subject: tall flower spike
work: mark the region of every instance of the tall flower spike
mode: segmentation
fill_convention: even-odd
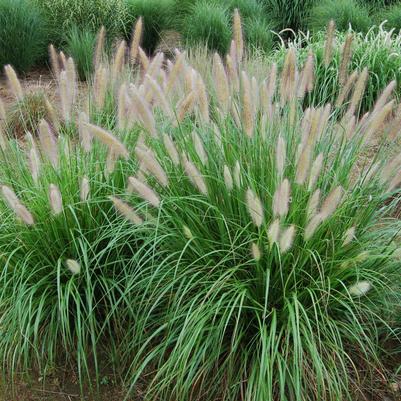
[[[109,199],[112,201],[115,208],[125,219],[129,221],[135,225],[140,225],[143,223],[143,219],[126,203],[120,199],[114,196],[110,196]]]
[[[10,89],[15,97],[19,101],[23,99],[23,92],[20,81],[19,80],[15,71],[12,67],[11,65],[6,65],[5,68],[5,73],[7,77],[9,84]]]
[[[224,113],[227,113],[229,106],[229,102],[230,92],[228,80],[226,72],[221,59],[218,53],[215,53],[213,59],[213,74],[214,82],[216,90],[216,94],[219,104],[220,108],[222,109]]]
[[[3,100],[0,97],[0,124],[2,120],[3,122],[7,120],[7,116],[6,111]]]
[[[228,191],[231,192],[233,189],[233,185],[234,187],[233,179],[229,168],[226,164],[224,167],[224,171],[223,172],[225,185]]]
[[[168,186],[168,178],[166,173],[158,161],[153,151],[147,148],[142,149],[141,146],[136,146],[135,152],[138,158],[142,164],[145,168],[147,172],[151,173],[161,185],[165,187]]]
[[[68,86],[67,91],[68,89],[69,102],[73,105],[75,101],[77,92],[77,78],[75,64],[72,58],[70,56],[67,61],[67,65],[66,70]]]
[[[88,199],[90,192],[90,185],[89,180],[85,175],[82,180],[80,186],[80,198],[82,202],[88,201],[86,200]]]
[[[176,166],[180,165],[179,154],[173,141],[169,135],[165,134],[163,136],[163,141],[167,152],[174,165]]]
[[[94,81],[94,96],[93,96],[95,104],[98,109],[102,109],[104,105],[106,96],[108,81],[108,73],[106,67],[101,64],[100,63],[95,72]]]
[[[255,226],[260,227],[263,223],[264,217],[263,206],[261,201],[259,197],[249,188],[248,189],[246,193],[246,202],[248,210],[248,211]]]
[[[367,70],[366,66],[360,75],[355,85],[352,97],[351,98],[350,104],[346,114],[347,117],[352,116],[357,110],[359,106],[364,93],[368,77],[368,68]]]
[[[281,220],[277,219],[273,221],[273,222],[270,226],[267,233],[268,238],[270,246],[272,247],[274,243],[278,243],[280,234],[280,221]]]
[[[135,64],[137,60],[139,47],[141,42],[143,30],[143,21],[142,17],[139,17],[139,18],[136,22],[133,33],[130,48],[130,61],[133,66]]]
[[[50,44],[49,49],[49,55],[51,63],[52,71],[57,80],[58,79],[60,72],[59,56],[58,55],[53,44]]]
[[[253,258],[256,262],[260,261],[262,254],[260,248],[256,243],[252,243],[251,247],[251,251]]]
[[[80,112],[78,119],[78,128],[81,145],[85,152],[87,153],[91,151],[92,145],[92,136],[86,124],[89,123],[89,118],[85,112]]]
[[[293,244],[294,239],[295,235],[295,227],[296,226],[292,225],[285,230],[284,230],[280,238],[280,240],[279,244],[281,253],[285,253],[290,250]]]
[[[308,219],[316,215],[319,206],[320,200],[320,196],[321,192],[320,189],[317,189],[310,198],[308,202],[307,209],[307,215]]]
[[[141,64],[144,71],[147,71],[149,67],[150,63],[149,59],[144,51],[140,46],[138,49],[138,53]]]
[[[60,128],[60,123],[59,118],[55,109],[50,102],[46,96],[45,101],[45,105],[49,120],[53,128],[56,132],[58,132]]]
[[[321,212],[320,213],[323,219],[324,220],[331,216],[336,210],[342,199],[344,192],[343,188],[340,186],[338,186],[332,190],[323,203],[321,208]]]
[[[176,83],[178,77],[183,70],[184,68],[184,55],[183,53],[179,53],[177,57],[174,65],[168,77],[168,79],[166,87],[166,92],[167,94],[172,90]]]
[[[152,205],[157,208],[160,206],[160,199],[158,195],[154,190],[144,183],[135,177],[129,177],[128,180],[129,180],[129,184],[130,190],[131,190],[144,200],[148,202]]]
[[[320,153],[315,160],[312,165],[310,174],[308,187],[308,191],[312,191],[314,188],[320,174],[323,164],[323,153]]]
[[[102,63],[104,52],[105,39],[106,35],[106,31],[104,26],[102,26],[99,31],[97,35],[96,42],[96,46],[94,54],[94,66],[96,70],[101,63]]]
[[[368,281],[360,281],[352,285],[348,290],[349,294],[352,296],[356,297],[360,297],[365,295],[371,290],[372,286],[370,282]]]
[[[198,100],[200,115],[204,123],[209,123],[210,119],[209,108],[209,104],[206,87],[202,78],[199,74],[197,74],[196,83],[196,89],[198,97]]]
[[[127,149],[123,143],[118,140],[115,136],[103,129],[95,125],[88,123],[84,123],[84,125],[88,130],[89,134],[97,138],[104,144],[114,151],[118,155],[126,159],[129,157],[129,153]]]
[[[63,117],[66,122],[69,122],[71,118],[71,113],[72,103],[71,92],[69,89],[69,85],[67,73],[64,69],[60,74],[59,79],[59,88],[60,98],[62,113]]]
[[[29,165],[32,177],[34,182],[37,183],[39,179],[40,171],[40,160],[36,147],[32,146],[30,150],[28,155],[29,161]]]
[[[242,99],[242,120],[245,133],[249,137],[253,137],[254,125],[254,108],[252,104],[251,85],[248,77],[245,71],[242,71],[241,75]]]
[[[184,169],[191,182],[195,185],[202,194],[206,196],[208,195],[208,190],[205,182],[203,176],[192,162],[185,158],[184,163]]]
[[[196,152],[199,158],[203,165],[206,165],[208,161],[208,157],[204,147],[201,139],[198,134],[194,131],[192,133],[192,139],[194,146]]]
[[[299,186],[304,184],[308,174],[310,164],[311,154],[311,150],[310,146],[306,146],[301,153],[297,166],[296,175],[296,182]]]
[[[177,106],[177,122],[179,123],[183,121],[186,115],[192,112],[195,103],[196,95],[194,91],[191,91],[185,98],[181,100]]]
[[[52,212],[55,216],[60,215],[63,211],[63,205],[61,192],[57,186],[53,184],[50,184],[49,189],[49,201]]]
[[[148,75],[145,76],[148,81],[154,97],[157,103],[163,111],[166,116],[170,118],[174,117],[173,116],[173,113],[170,104],[167,99],[163,90],[160,86],[156,81],[155,79]]]
[[[273,213],[274,217],[278,216],[283,217],[287,215],[289,210],[290,190],[290,184],[288,179],[284,179],[280,186],[276,191],[273,198]]]
[[[296,52],[294,47],[290,47],[287,52],[286,58],[285,59],[281,77],[280,95],[281,97],[281,107],[289,100],[293,99],[295,95],[297,77],[296,60]]]
[[[345,246],[351,243],[355,238],[355,234],[356,230],[355,226],[354,226],[350,228],[345,232],[343,242],[343,246]]]
[[[342,49],[340,66],[339,69],[339,81],[340,85],[344,85],[346,81],[348,73],[348,66],[351,59],[352,51],[352,45],[354,37],[355,36],[351,33],[347,33],[349,34],[347,35]]]
[[[324,63],[325,67],[328,67],[332,60],[335,35],[335,24],[334,20],[330,20],[327,27],[325,46],[324,53]]]
[[[15,215],[23,222],[27,225],[34,225],[34,220],[32,214],[28,210],[22,203],[12,189],[7,186],[3,185],[1,188],[2,194],[4,198],[10,209],[14,211]]]
[[[322,222],[323,220],[323,218],[321,214],[318,214],[314,216],[305,228],[304,237],[306,241],[310,240],[315,233],[318,228]]]
[[[348,78],[345,84],[341,88],[334,107],[338,108],[342,106],[344,102],[347,98],[355,82],[358,78],[358,71],[354,70]]]
[[[45,120],[41,120],[39,127],[39,138],[42,150],[51,163],[53,168],[57,169],[59,164],[59,160],[58,147],[57,141],[52,132],[49,125]]]
[[[278,177],[281,179],[283,176],[285,167],[286,159],[286,143],[281,134],[278,138],[276,150],[276,165]]]
[[[237,187],[237,188],[241,188],[242,184],[241,175],[241,169],[239,161],[237,161],[234,167],[234,182]]]
[[[119,45],[115,54],[112,66],[112,81],[114,85],[118,79],[120,74],[121,74],[125,61],[126,45],[126,41],[122,40]]]
[[[242,26],[241,17],[238,9],[234,9],[233,25],[234,39],[236,47],[237,62],[241,62],[242,61],[244,50],[244,43],[242,30]]]
[[[153,115],[149,107],[142,98],[139,94],[138,91],[134,91],[132,95],[133,100],[135,104],[136,110],[144,127],[152,137],[156,137],[157,135],[155,120]]]

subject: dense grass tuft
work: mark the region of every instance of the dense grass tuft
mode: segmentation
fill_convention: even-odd
[[[372,22],[367,8],[356,0],[324,0],[318,3],[311,9],[309,20],[309,28],[316,31],[324,29],[330,20],[334,20],[336,24],[337,29],[341,31],[347,31],[351,26],[354,31],[366,33],[372,26]]]
[[[47,32],[46,21],[36,7],[31,4],[28,0],[0,0],[0,68],[7,64],[13,65],[15,69],[21,72],[27,71],[46,55],[46,48]]]

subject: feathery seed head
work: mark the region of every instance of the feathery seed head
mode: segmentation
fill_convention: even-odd
[[[65,262],[68,269],[73,275],[76,275],[80,273],[81,271],[81,266],[76,260],[72,259],[67,259],[66,262]]]
[[[248,212],[255,226],[260,227],[262,226],[264,218],[264,214],[263,207],[262,203],[259,197],[249,188],[248,188],[246,192],[246,201]]]
[[[154,190],[144,183],[138,179],[134,177],[128,177],[130,188],[131,189],[140,197],[144,200],[148,202],[152,205],[157,208],[160,206],[160,199],[158,195]]]
[[[140,16],[136,22],[133,33],[130,48],[130,61],[133,66],[136,63],[138,55],[139,45],[140,47],[143,31],[143,20]]]
[[[85,175],[82,180],[80,186],[80,198],[82,202],[88,201],[86,200],[88,199],[90,192],[90,185],[89,180]]]
[[[179,154],[173,141],[169,135],[165,134],[164,133],[163,138],[164,145],[169,156],[176,167],[180,164],[179,155]]]
[[[349,244],[355,239],[356,227],[354,226],[350,228],[345,232],[343,239],[343,246],[345,246]]]
[[[313,217],[305,228],[304,237],[306,241],[310,240],[320,225],[323,221],[323,217],[320,213],[318,214],[317,214]]]
[[[113,196],[108,197],[113,203],[115,209],[128,221],[135,225],[140,225],[143,223],[143,219],[126,203],[117,197]]]
[[[49,201],[52,212],[55,216],[60,215],[63,211],[63,205],[61,192],[57,186],[53,184],[50,184],[49,189]]]
[[[208,190],[205,182],[203,176],[193,163],[186,158],[185,158],[183,162],[184,169],[188,177],[194,186],[196,186],[201,193],[206,196],[208,195]]]
[[[256,262],[259,262],[262,256],[262,253],[260,248],[256,243],[252,243],[251,247],[251,251],[253,258]]]
[[[224,179],[225,185],[228,191],[231,192],[233,189],[233,185],[234,187],[233,179],[229,168],[226,164],[224,167]]]
[[[367,293],[372,287],[371,283],[368,281],[364,280],[356,283],[350,287],[348,289],[349,294],[354,297],[360,297],[366,295]]]
[[[308,191],[312,191],[314,188],[320,174],[323,164],[323,153],[320,153],[315,160],[312,165],[310,174],[309,178]]]
[[[53,168],[57,169],[59,164],[59,158],[57,141],[52,132],[49,125],[45,120],[41,120],[39,127],[39,138],[42,150],[51,163]]]
[[[270,246],[272,247],[274,243],[278,243],[280,234],[280,221],[281,220],[277,219],[273,221],[273,222],[270,226],[267,233],[268,238]]]
[[[244,49],[244,43],[242,30],[242,26],[241,17],[238,9],[237,8],[234,10],[233,27],[233,32],[237,58],[237,62],[241,62],[243,57]]]
[[[338,186],[332,190],[323,203],[321,208],[321,212],[320,213],[323,219],[324,220],[331,216],[336,210],[342,199],[344,192],[343,188],[340,186]]]
[[[295,227],[296,226],[292,225],[291,226],[284,230],[280,238],[280,240],[279,244],[281,253],[284,253],[291,249],[294,240],[295,234]]]
[[[290,184],[288,179],[284,179],[280,186],[276,191],[273,198],[273,215],[283,217],[287,215],[289,210],[290,188]]]
[[[17,100],[22,100],[23,98],[23,92],[20,81],[19,80],[15,71],[11,65],[6,65],[4,69],[5,69],[5,73],[7,77],[10,89],[13,94]]]

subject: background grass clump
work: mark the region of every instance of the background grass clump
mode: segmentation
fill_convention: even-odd
[[[29,0],[0,0],[0,68],[7,64],[13,65],[15,69],[21,72],[26,72],[46,56],[47,36],[47,21],[39,10],[31,4]]]

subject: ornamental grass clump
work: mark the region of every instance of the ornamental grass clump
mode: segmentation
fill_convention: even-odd
[[[331,104],[303,109],[302,104],[308,89],[313,87],[315,66],[311,61],[299,69],[295,48],[289,48],[280,74],[274,65],[263,83],[244,70],[242,34],[238,30],[225,66],[217,54],[208,76],[202,76],[177,54],[176,63],[168,62],[167,71],[146,64],[145,71],[131,85],[122,84],[124,124],[141,132],[135,150],[138,168],[126,177],[127,193],[113,202],[117,210],[135,225],[140,224],[136,212],[145,206],[150,209],[143,221],[154,224],[152,257],[127,288],[130,304],[136,312],[136,324],[128,329],[123,358],[130,367],[127,379],[132,391],[146,375],[144,399],[261,400],[325,400],[348,399],[361,382],[357,367],[382,369],[378,358],[378,339],[387,330],[392,311],[392,283],[399,266],[394,256],[397,246],[394,239],[400,224],[389,217],[395,203],[384,203],[391,196],[399,196],[399,155],[387,161],[389,149],[398,134],[388,135],[396,105],[390,96],[395,84],[390,83],[370,114],[361,117],[357,106],[364,95],[364,85],[354,82],[349,89],[350,101],[338,108],[334,97]],[[374,144],[378,147],[375,156],[368,159],[363,155]],[[166,100],[174,112],[173,117],[163,109]],[[147,76],[150,71],[158,86],[152,86]],[[344,80],[348,80],[351,72],[344,70]],[[205,81],[213,84],[209,91]]]
[[[240,14],[235,11],[230,54],[203,60],[199,72],[178,49],[173,62],[160,53],[149,59],[136,40],[120,44],[110,65],[98,62],[88,100],[79,106],[73,59],[66,60],[58,76],[61,111],[61,129],[54,129],[48,121],[41,121],[38,128],[39,143],[29,135],[25,144],[2,141],[1,183],[4,202],[0,204],[4,226],[0,240],[0,251],[6,266],[0,279],[1,326],[8,329],[0,339],[0,355],[6,367],[64,359],[77,361],[80,372],[105,349],[113,367],[121,369],[130,395],[139,388],[144,400],[302,400],[306,401],[352,399],[353,391],[360,390],[366,375],[384,374],[379,358],[379,338],[389,333],[397,296],[393,288],[399,273],[396,238],[401,223],[390,217],[400,195],[400,158],[393,146],[399,136],[399,107],[392,98],[394,83],[389,83],[369,114],[361,114],[359,106],[364,97],[366,72],[359,70],[340,106],[335,96],[326,104],[304,107],[305,96],[315,87],[315,55],[311,52],[300,67],[296,47],[288,47],[282,67],[275,64],[265,67],[263,79],[251,72],[251,61],[246,58]],[[352,75],[345,60],[342,81],[347,83]]]

